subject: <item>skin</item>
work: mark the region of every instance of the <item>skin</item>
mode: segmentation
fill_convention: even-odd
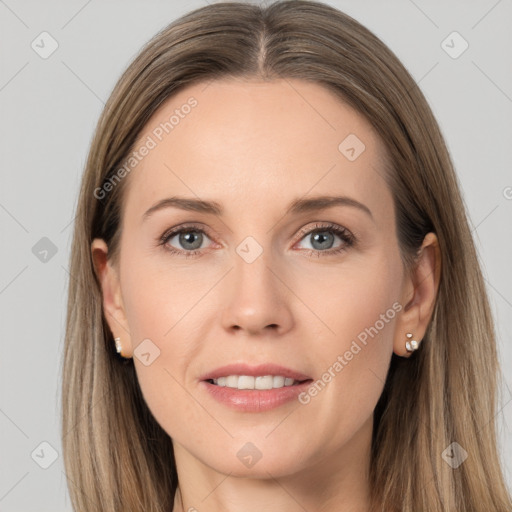
[[[223,511],[369,511],[368,473],[374,408],[381,394],[392,353],[408,358],[405,333],[410,332],[420,342],[431,318],[439,281],[440,255],[436,236],[428,233],[413,276],[407,276],[399,254],[392,194],[384,181],[382,163],[386,150],[369,122],[321,86],[299,80],[261,81],[228,79],[188,87],[162,105],[140,135],[136,147],[192,95],[199,103],[137,166],[128,177],[123,214],[119,265],[112,266],[104,240],[94,239],[91,250],[103,290],[103,306],[113,337],[121,337],[124,357],[133,357],[135,348],[147,337],[160,349],[160,356],[148,367],[134,356],[135,369],[145,400],[158,422],[173,440],[179,481],[174,510]],[[198,378],[205,372],[232,362],[275,362],[319,379],[365,328],[372,326],[397,301],[402,308],[306,406],[294,401],[265,412],[251,413],[232,410],[214,400],[201,386]],[[158,238],[169,228],[192,222],[205,229],[199,255],[186,258],[157,245]],[[373,216],[347,205],[285,216],[285,208],[293,199],[323,195],[346,195],[368,206]],[[220,215],[165,208],[142,220],[145,210],[171,194],[219,202],[226,211]],[[317,223],[334,223],[357,236],[356,244],[337,254],[320,254],[347,244],[335,232],[322,247],[300,229],[314,230]],[[348,160],[337,148],[351,132],[367,146],[355,161]],[[264,252],[249,264],[235,250],[248,235],[255,239]],[[249,441],[261,452],[261,459],[250,468],[241,463],[236,453]],[[185,253],[189,248],[176,235],[166,243]]]

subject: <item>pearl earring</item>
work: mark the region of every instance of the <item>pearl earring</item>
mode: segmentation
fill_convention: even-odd
[[[417,341],[413,339],[412,340],[413,336],[410,332],[406,334],[407,340],[405,344],[407,352],[413,352],[418,349],[419,345],[418,341]]]
[[[120,340],[120,337],[117,337],[113,340],[115,341],[116,349],[117,353],[121,354],[122,348]]]

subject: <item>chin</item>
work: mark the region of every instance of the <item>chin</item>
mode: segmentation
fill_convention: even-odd
[[[270,448],[267,442],[267,448],[257,449],[257,443],[247,442],[228,450],[217,453],[218,459],[204,460],[205,463],[221,473],[236,477],[245,478],[256,478],[267,479],[271,476],[277,478],[291,475],[295,473],[300,469],[298,466],[298,457],[294,455],[289,446],[282,446],[282,449]],[[232,456],[226,456],[226,452],[232,453]]]

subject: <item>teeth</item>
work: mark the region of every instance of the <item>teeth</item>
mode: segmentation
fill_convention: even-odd
[[[270,375],[264,376],[245,376],[229,375],[231,376],[220,377],[217,379],[213,379],[213,383],[222,387],[228,387],[242,390],[247,389],[267,390],[291,386],[296,384],[299,382],[291,378],[286,378],[282,376],[274,376]]]

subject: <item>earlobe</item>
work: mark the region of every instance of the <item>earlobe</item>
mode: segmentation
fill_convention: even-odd
[[[411,274],[404,283],[403,297],[405,306],[396,324],[394,351],[399,356],[406,357],[419,348],[433,314],[439,287],[441,263],[441,255],[437,237],[434,233],[428,233],[425,237],[422,245],[418,253],[416,264]]]
[[[100,283],[102,292],[102,304],[105,317],[111,331],[113,338],[112,344],[115,338],[121,338],[123,341],[123,356],[127,356],[126,352],[131,352],[131,342],[122,299],[118,271],[111,263],[108,259],[108,247],[104,240],[100,239],[94,239],[91,245],[91,250],[92,258],[96,274]]]

